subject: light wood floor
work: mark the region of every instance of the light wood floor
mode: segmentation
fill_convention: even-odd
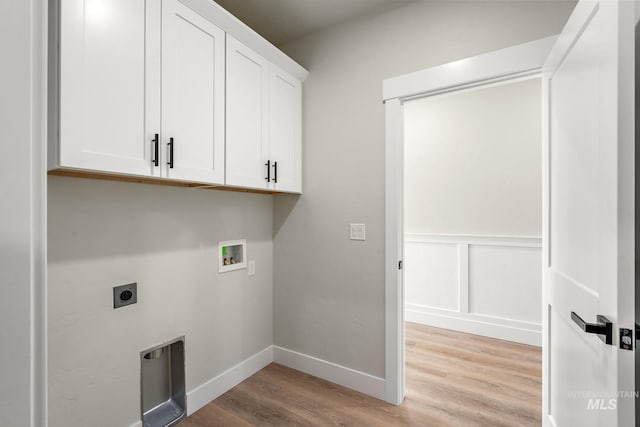
[[[246,426],[461,426],[539,426],[541,422],[541,353],[540,348],[409,323],[406,324],[406,361],[407,393],[405,401],[398,407],[274,363],[270,365],[203,408],[181,423],[180,427]]]

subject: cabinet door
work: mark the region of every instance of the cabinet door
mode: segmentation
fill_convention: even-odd
[[[177,0],[163,0],[162,21],[162,135],[165,176],[172,179],[214,184],[224,184],[224,167],[225,75],[224,32],[200,15]]]
[[[301,82],[275,66],[271,64],[269,79],[269,157],[272,163],[272,188],[277,191],[300,193],[301,189]]]
[[[140,0],[117,0],[103,1],[81,0],[60,0],[60,54],[59,131],[58,152],[54,164],[60,167],[140,175],[152,175],[151,148],[153,136],[159,129],[153,129],[152,114],[160,107],[145,95],[145,80],[153,81],[153,73],[159,74],[159,67],[145,62],[145,44],[153,43],[154,29],[160,28],[153,22],[153,12],[159,9],[159,2]]]
[[[267,189],[267,168],[265,164],[268,159],[267,109],[268,83],[268,64],[266,60],[227,34],[227,102],[226,185]]]

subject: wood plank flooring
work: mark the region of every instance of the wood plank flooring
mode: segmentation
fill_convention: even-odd
[[[406,330],[407,395],[403,404],[397,407],[376,399],[274,363],[270,365],[209,404],[178,425],[181,427],[248,426],[468,426],[539,426],[541,422],[541,348],[415,324],[407,323]]]

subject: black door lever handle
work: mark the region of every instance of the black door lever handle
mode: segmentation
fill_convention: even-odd
[[[601,315],[597,315],[597,323],[588,323],[583,320],[579,315],[572,311],[571,314],[571,318],[584,332],[596,334],[602,341],[609,345],[612,345],[613,331],[613,327],[612,323],[606,317]]]

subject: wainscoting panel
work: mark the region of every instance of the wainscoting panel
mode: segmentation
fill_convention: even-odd
[[[541,345],[541,237],[531,237],[422,234],[406,234],[405,240],[405,317],[407,321],[535,345]]]
[[[469,252],[469,309],[472,313],[525,321],[541,324],[541,248],[529,247],[470,245]]]
[[[405,280],[416,285],[405,287],[406,300],[416,304],[457,311],[459,310],[459,254],[458,245],[454,243],[423,243],[412,246],[411,250],[405,253],[405,265],[412,267],[405,269]],[[434,287],[430,284],[440,284]]]

